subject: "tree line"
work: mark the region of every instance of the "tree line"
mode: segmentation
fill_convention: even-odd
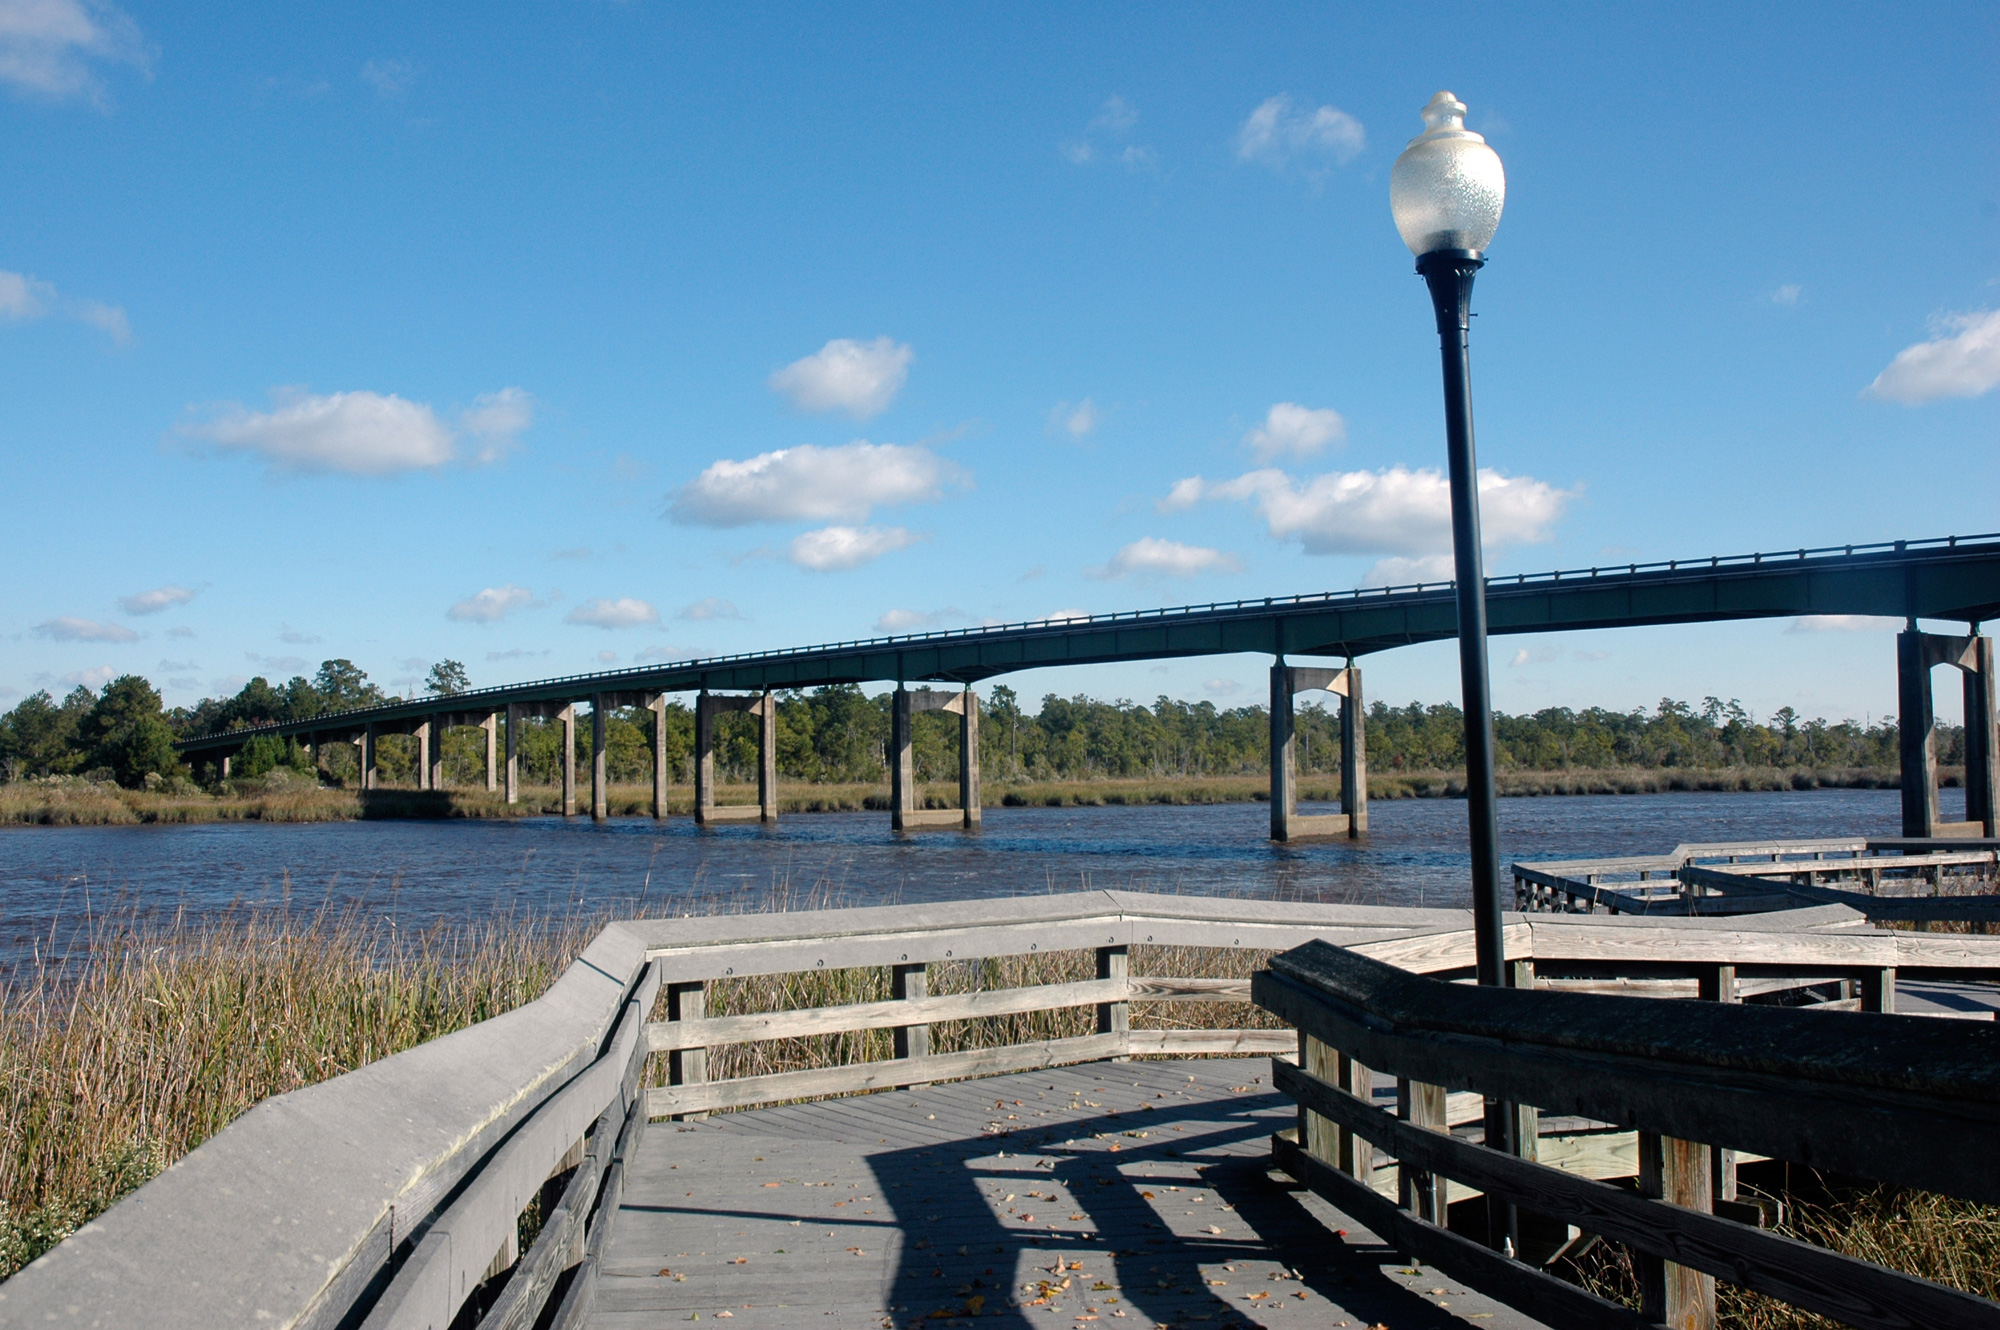
[[[169,709],[143,676],[124,675],[96,691],[79,686],[60,700],[38,691],[0,717],[0,775],[8,780],[84,774],[134,787],[188,777],[171,747],[176,738],[298,720],[332,711],[396,702],[349,660],[336,659],[280,685],[255,677],[234,695]],[[1698,705],[1665,698],[1652,709],[1558,708],[1494,717],[1499,766],[1535,770],[1684,767],[1893,767],[1899,762],[1895,722],[1805,719],[1788,707],[1760,721],[1736,701],[1707,697]],[[1230,708],[1160,696],[1152,705],[1047,694],[1031,715],[1010,686],[998,685],[982,709],[981,768],[986,781],[1201,777],[1259,773],[1268,769],[1268,714],[1261,704]],[[885,782],[891,695],[839,685],[777,693],[777,768],[789,782]],[[1367,709],[1367,760],[1374,771],[1454,771],[1464,762],[1462,712],[1451,703],[1396,706],[1377,701]],[[359,766],[351,744],[331,744],[312,754],[295,738],[257,735],[232,762],[232,776],[256,778],[282,766],[307,777],[353,782]],[[653,713],[625,707],[607,717],[608,765],[614,782],[650,780]],[[919,779],[949,781],[958,771],[958,718],[933,712],[914,717],[913,749]],[[1307,701],[1297,711],[1299,765],[1305,773],[1334,773],[1341,766],[1338,715],[1333,706]],[[742,714],[718,717],[716,760],[722,780],[752,779],[756,762],[756,720]],[[560,723],[533,717],[518,738],[524,780],[544,784],[560,779]],[[694,756],[693,713],[688,702],[673,700],[660,719],[670,780],[691,781]],[[447,779],[457,785],[484,780],[484,735],[456,728],[443,739]],[[393,784],[415,778],[415,742],[406,736],[382,736],[376,749],[381,776]],[[467,690],[464,667],[447,660],[433,668],[423,694],[443,699]],[[1962,760],[1962,729],[1940,726],[1939,759],[1948,765]]]

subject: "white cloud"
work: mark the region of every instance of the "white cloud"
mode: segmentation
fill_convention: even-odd
[[[1866,389],[1866,394],[1911,405],[1952,397],[1977,397],[2000,385],[2000,310],[1944,316],[1938,320],[1940,336],[1903,349]]]
[[[1847,614],[1804,616],[1793,619],[1784,631],[1791,634],[1835,632],[1883,632],[1898,630],[1904,622],[1898,618]]]
[[[100,0],[0,0],[0,81],[20,92],[54,101],[76,96],[103,106],[106,92],[94,66],[99,63],[126,63],[144,70],[149,58],[136,26],[127,15]]]
[[[64,641],[129,642],[138,640],[139,634],[122,625],[98,622],[94,620],[70,616],[61,616],[34,626],[35,635],[51,640]]]
[[[1105,566],[1084,569],[1085,575],[1099,579],[1119,579],[1133,574],[1189,577],[1209,572],[1235,573],[1241,570],[1241,561],[1237,556],[1214,548],[1195,546],[1155,537],[1146,537],[1122,547]]]
[[[201,667],[198,662],[190,661],[179,661],[168,659],[163,659],[158,662],[158,668],[164,671],[173,672],[190,672],[199,670]]]
[[[131,339],[129,320],[122,308],[94,300],[76,300],[62,297],[53,284],[26,274],[0,270],[0,318],[16,321],[29,321],[56,312],[107,333],[116,344],[123,345]],[[0,32],[4,32],[7,0],[0,0]]]
[[[1786,306],[1794,306],[1798,304],[1803,294],[1803,287],[1799,284],[1794,283],[1779,285],[1770,295],[1770,299],[1773,303]]]
[[[905,383],[913,354],[911,347],[883,335],[868,343],[843,338],[831,340],[819,351],[771,374],[769,385],[803,411],[843,411],[861,421],[885,411]]]
[[[83,300],[70,303],[68,310],[70,316],[109,335],[115,344],[124,345],[130,341],[131,333],[128,316],[123,308],[94,300]]]
[[[1338,412],[1329,408],[1314,409],[1290,402],[1279,402],[1269,408],[1264,423],[1247,434],[1244,440],[1261,463],[1281,456],[1306,457],[1323,450],[1329,443],[1338,444],[1345,442],[1346,426]]]
[[[550,649],[535,650],[517,648],[505,650],[487,652],[484,657],[488,663],[495,663],[511,660],[536,658],[552,654]]]
[[[1091,615],[1089,611],[1081,608],[1067,608],[1053,611],[1044,616],[1042,621],[1053,623],[1070,622],[1089,619]]]
[[[744,617],[731,601],[714,597],[708,597],[683,607],[676,616],[687,621],[739,620]]]
[[[273,390],[274,410],[258,413],[233,402],[225,405],[212,418],[183,424],[181,434],[209,440],[222,449],[251,451],[262,456],[275,472],[378,476],[441,467],[457,457],[456,434],[429,405],[366,390],[315,395],[295,386]],[[520,389],[510,388],[483,397],[459,419],[466,431],[483,440],[475,460],[494,461],[532,417],[532,398]]]
[[[1214,696],[1223,697],[1233,696],[1242,691],[1242,685],[1236,680],[1217,678],[1205,681],[1203,687],[1206,692]]]
[[[475,456],[479,463],[491,463],[513,450],[518,436],[533,424],[536,403],[532,394],[518,387],[509,387],[475,398],[474,405],[460,414],[460,424],[466,433],[480,440],[481,445]]]
[[[799,567],[821,572],[842,571],[861,566],[891,552],[904,548],[926,538],[901,527],[859,527],[835,525],[801,534],[791,541],[787,553],[788,560]]]
[[[618,658],[618,654],[614,651],[610,650],[600,650],[597,654],[597,660],[602,664],[611,664],[616,662]]]
[[[292,387],[275,391],[276,410],[258,413],[233,403],[213,420],[182,426],[185,434],[211,440],[221,448],[246,450],[262,455],[276,471],[374,476],[442,466],[454,458],[453,435],[428,405],[367,391],[312,395]]]
[[[1379,559],[1362,577],[1361,585],[1368,587],[1406,586],[1453,581],[1455,574],[1453,555],[1435,554],[1424,556],[1393,556]]]
[[[1101,421],[1101,412],[1087,396],[1082,402],[1072,403],[1065,401],[1057,403],[1050,413],[1049,426],[1051,430],[1060,429],[1065,431],[1073,438],[1081,438],[1092,432]]]
[[[78,671],[61,676],[59,683],[70,686],[80,686],[92,689],[100,689],[119,675],[115,667],[107,665]]]
[[[668,516],[677,523],[721,528],[784,520],[864,522],[873,506],[937,500],[946,486],[964,481],[962,469],[919,445],[874,444],[861,440],[827,448],[807,445],[760,454],[743,461],[723,459],[712,464],[674,495]]]
[[[281,642],[291,645],[307,645],[318,644],[323,640],[320,636],[291,629],[289,625],[285,625],[278,636]]]
[[[1103,105],[1079,138],[1062,142],[1057,146],[1065,159],[1076,165],[1086,166],[1100,159],[1116,161],[1132,170],[1149,169],[1157,164],[1157,154],[1150,147],[1130,144],[1119,146],[1137,125],[1139,117],[1132,105],[1121,96],[1113,95]]]
[[[15,320],[26,320],[43,316],[58,297],[54,285],[21,273],[0,270],[0,315]]]
[[[695,659],[700,653],[688,649],[666,645],[654,645],[643,649],[633,655],[633,663],[640,664]]]
[[[277,675],[302,673],[311,664],[307,659],[295,655],[279,656],[268,656],[253,652],[245,652],[246,659],[255,664],[261,665],[265,670]]]
[[[641,599],[627,598],[597,598],[586,601],[570,611],[565,617],[565,622],[612,630],[659,622],[659,614],[651,604]]]
[[[373,88],[378,95],[387,101],[401,97],[414,83],[416,75],[414,68],[404,60],[388,58],[368,60],[361,69],[359,77]]]
[[[1163,512],[1182,509],[1204,499],[1249,502],[1266,522],[1273,538],[1298,540],[1308,554],[1433,555],[1450,547],[1450,504],[1446,478],[1440,470],[1396,467],[1385,470],[1326,473],[1300,482],[1274,467],[1253,471],[1227,482],[1211,484],[1196,476],[1179,481],[1158,505]],[[1565,490],[1528,477],[1508,477],[1488,468],[1479,474],[1482,533],[1488,548],[1542,542],[1579,490]]]
[[[886,611],[875,622],[876,631],[886,634],[902,634],[940,629],[967,621],[968,617],[961,609],[949,608],[926,612],[899,608]]]
[[[171,638],[184,639],[193,639],[196,635],[192,629],[183,625],[170,628],[167,632],[167,636]]]
[[[124,612],[134,615],[150,615],[187,603],[195,598],[196,592],[176,585],[167,585],[120,598],[116,602]]]
[[[500,587],[484,589],[452,605],[447,612],[448,619],[465,622],[490,623],[502,620],[512,611],[534,605],[533,594],[529,589],[510,583]]]
[[[1258,160],[1278,169],[1295,158],[1329,158],[1343,165],[1356,157],[1367,147],[1364,128],[1356,118],[1332,106],[1321,106],[1315,110],[1295,109],[1289,94],[1281,93],[1264,101],[1248,116],[1236,135],[1237,157],[1243,161]]]

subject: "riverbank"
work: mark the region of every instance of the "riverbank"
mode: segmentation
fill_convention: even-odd
[[[256,780],[234,781],[225,792],[132,790],[75,777],[0,785],[0,825],[93,826],[251,821],[296,823],[382,819],[518,818],[561,814],[560,790],[551,786],[528,787],[515,805],[482,789],[358,791],[324,786],[281,772]],[[1894,768],[1732,768],[1631,768],[1551,771],[1503,770],[1498,774],[1502,797],[1525,797],[1896,788],[1899,777]],[[1198,805],[1267,801],[1268,779],[1260,774],[1217,777],[986,783],[981,804],[986,808]],[[890,797],[885,784],[780,784],[780,814],[887,811]],[[1370,799],[1462,798],[1466,785],[1463,771],[1370,773]],[[612,785],[607,802],[612,817],[651,816],[650,786]],[[1314,774],[1300,777],[1300,798],[1306,802],[1338,800],[1338,777]],[[956,783],[928,783],[922,788],[925,808],[956,807]],[[669,787],[668,815],[690,817],[694,799],[690,785]],[[722,804],[755,804],[753,785],[724,785],[718,793]],[[1956,771],[1941,772],[1945,785],[1957,784]],[[579,803],[587,810],[588,788],[579,791]]]

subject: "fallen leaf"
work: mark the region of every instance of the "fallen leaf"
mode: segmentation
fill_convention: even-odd
[[[765,1188],[778,1188],[782,1184],[775,1182],[768,1182],[761,1185]]]
[[[966,1310],[969,1315],[974,1316],[980,1315],[985,1303],[985,1296],[975,1294],[966,1301]]]
[[[1144,1199],[1155,1199],[1154,1193],[1150,1191],[1141,1191],[1140,1196]]]
[[[1268,1299],[1271,1295],[1266,1290],[1247,1295],[1247,1299],[1252,1301]]]
[[[1206,1228],[1207,1232],[1212,1235],[1220,1235],[1223,1231],[1219,1226],[1211,1225]]]
[[[727,1310],[723,1310],[716,1313],[717,1318],[733,1318],[733,1312]]]

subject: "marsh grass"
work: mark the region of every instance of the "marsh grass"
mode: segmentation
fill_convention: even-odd
[[[523,916],[436,927],[411,934],[360,911],[324,911],[301,915],[240,913],[207,920],[126,916],[98,922],[66,957],[39,959],[0,989],[0,1275],[11,1273],[264,1098],[309,1085],[517,1006],[541,993],[587,940],[587,927]]]
[[[1776,1232],[1989,1299],[2000,1299],[2000,1209],[1920,1191],[1884,1187],[1843,1191],[1823,1204],[1787,1200],[1784,1219]],[[1844,1323],[1799,1310],[1777,1300],[1717,1281],[1718,1323],[1730,1330],[1835,1330]],[[1634,1309],[1639,1308],[1639,1284],[1631,1250],[1619,1244],[1601,1243],[1563,1273],[1600,1295]]]

